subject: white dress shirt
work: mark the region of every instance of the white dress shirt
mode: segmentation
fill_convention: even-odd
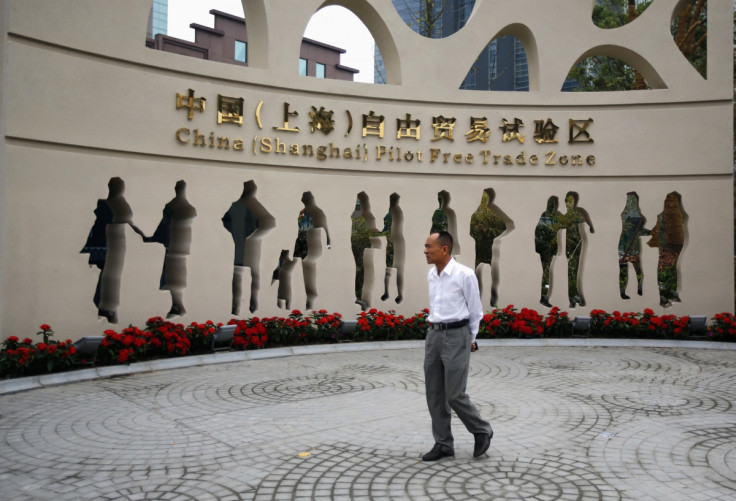
[[[452,257],[439,275],[435,266],[430,269],[428,275],[430,313],[427,320],[432,323],[448,323],[468,319],[473,342],[478,334],[480,320],[483,315],[478,283],[475,273],[470,268],[459,263]]]

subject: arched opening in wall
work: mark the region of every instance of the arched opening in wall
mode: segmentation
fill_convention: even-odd
[[[640,72],[633,67],[621,60],[607,55],[595,55],[586,58],[576,64],[570,71],[561,90],[566,91],[590,92],[611,91],[647,90],[651,88]]]
[[[213,61],[244,66],[249,66],[250,52],[247,24],[244,14],[242,0],[209,0],[205,2],[193,2],[189,0],[171,0],[165,1],[153,0],[148,22],[146,46],[153,49]],[[353,81],[374,82],[374,40],[365,26],[352,12],[342,7],[331,6],[319,10],[310,20],[302,40],[299,62],[294,68],[304,75]]]
[[[248,37],[244,15],[242,0],[209,0],[205,2],[194,2],[187,0],[153,0],[146,38],[146,46],[153,49],[196,58],[237,65],[248,65]]]
[[[456,33],[466,25],[475,5],[475,0],[393,0],[393,4],[398,14],[408,27],[417,33],[427,38],[438,39],[448,37]],[[484,80],[484,76],[473,65],[460,88],[467,89],[475,89],[475,82]],[[377,82],[380,75],[379,69],[380,61],[377,56]]]
[[[673,14],[671,29],[674,41],[682,53],[699,73],[707,79],[707,0],[683,0]]]
[[[664,88],[663,84],[648,82],[637,69],[628,63],[613,55],[605,54],[593,54],[583,60],[578,62],[570,71],[560,90],[565,91],[581,91],[585,92],[606,91],[643,90],[654,88]],[[647,8],[654,0],[601,0],[594,3],[592,14],[592,21],[594,25],[602,29],[615,29],[635,21]]]
[[[321,78],[330,78],[368,83],[385,83],[385,70],[382,79],[378,78],[378,59],[380,55],[372,35],[366,26],[355,14],[345,7],[333,5],[318,10],[310,19],[303,36],[298,66],[299,75]]]
[[[475,0],[393,0],[393,4],[402,20],[415,32],[427,38],[439,39],[453,35],[465,26],[475,4]]]
[[[592,22],[598,27],[604,29],[611,29],[620,27],[632,22],[641,15],[652,2],[654,0],[598,0],[593,7],[592,16]]]
[[[461,89],[476,90],[509,91],[530,91],[528,62],[526,51],[522,42],[514,36],[508,35],[493,39],[481,52],[460,86]]]

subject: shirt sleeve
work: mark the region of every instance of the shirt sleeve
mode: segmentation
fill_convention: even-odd
[[[472,341],[475,341],[479,330],[479,323],[483,316],[483,312],[477,278],[471,270],[471,273],[464,276],[463,290],[469,314],[469,325],[472,336]]]

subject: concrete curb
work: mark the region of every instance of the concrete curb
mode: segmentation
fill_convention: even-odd
[[[217,353],[155,360],[124,365],[107,366],[0,381],[0,395],[8,394],[64,384],[165,370],[208,365],[304,355],[417,348],[424,347],[424,340],[408,340],[404,341],[386,341],[297,346],[267,349]],[[622,347],[736,350],[736,343],[682,340],[628,339],[585,338],[549,338],[529,339],[506,338],[502,339],[480,339],[477,344],[481,347]]]

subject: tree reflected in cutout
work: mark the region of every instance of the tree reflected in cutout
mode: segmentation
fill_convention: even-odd
[[[369,305],[363,296],[363,291],[365,283],[364,250],[371,248],[371,233],[378,233],[378,230],[374,228],[374,219],[370,212],[369,200],[366,192],[362,192],[357,195],[354,212],[351,215],[351,247],[356,267],[355,282],[355,292],[356,302],[364,311]]]
[[[508,230],[513,229],[513,224],[508,217],[497,207],[493,203],[495,196],[495,192],[492,188],[488,188],[483,191],[480,204],[471,217],[470,228],[470,235],[475,241],[475,269],[481,291],[483,290],[482,279],[482,272],[484,263],[491,268],[491,291],[490,306],[496,307],[498,300],[498,263],[492,263],[494,240]]]
[[[619,279],[620,295],[622,299],[631,299],[626,293],[628,278],[628,263],[632,263],[637,279],[637,292],[640,297],[643,293],[643,273],[640,260],[641,248],[640,236],[650,235],[650,230],[645,228],[646,219],[641,213],[639,206],[639,198],[636,192],[628,192],[625,208],[621,214],[622,228],[618,245],[619,269]]]
[[[583,249],[584,234],[580,224],[587,223],[590,228],[590,232],[594,234],[594,229],[588,213],[582,208],[578,206],[578,194],[574,192],[568,192],[565,197],[566,212],[559,219],[566,232],[566,255],[568,263],[568,294],[571,308],[577,305],[585,306],[585,301],[579,287],[579,279],[580,261]]]
[[[550,274],[551,264],[558,251],[558,233],[562,226],[560,219],[561,213],[558,211],[559,201],[557,196],[550,196],[547,202],[547,208],[541,215],[535,229],[535,250],[540,256],[542,269],[541,292],[540,303],[545,306],[551,307],[549,300],[551,293],[551,278]]]
[[[682,207],[681,195],[676,192],[671,192],[665,197],[664,210],[657,217],[657,221],[651,232],[651,239],[646,243],[651,247],[659,247],[659,257],[657,271],[657,275],[661,306],[669,306],[671,301],[680,302],[678,291],[678,260],[684,244],[685,221],[686,216]]]
[[[460,245],[457,236],[457,227],[456,218],[454,210],[449,207],[450,200],[450,196],[449,192],[442,190],[437,194],[437,198],[439,206],[434,212],[432,216],[432,222],[429,235],[441,231],[447,231],[452,235],[454,242],[454,256],[460,255]]]

